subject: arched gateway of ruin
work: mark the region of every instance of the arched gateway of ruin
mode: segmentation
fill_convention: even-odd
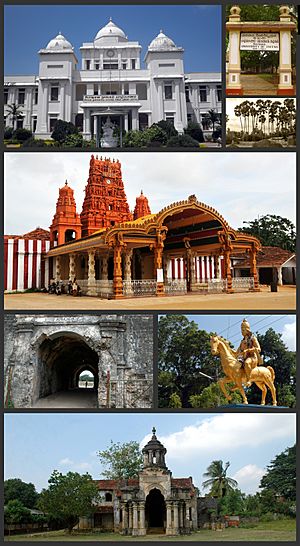
[[[5,404],[17,407],[105,407],[152,407],[152,361],[153,347],[152,318],[144,315],[126,316],[116,315],[102,316],[88,315],[8,315],[5,320]],[[91,389],[79,389],[79,376],[85,369],[93,375],[95,386]]]
[[[152,437],[142,450],[143,458],[143,467],[136,478],[124,480],[100,480],[96,481],[99,491],[99,500],[96,504],[94,515],[90,518],[80,518],[79,529],[96,528],[102,530],[110,530],[126,535],[141,536],[149,534],[162,534],[171,535],[188,534],[197,529],[198,500],[192,477],[180,478],[173,478],[172,473],[166,465],[165,457],[167,450],[158,439],[154,428],[152,432]]]

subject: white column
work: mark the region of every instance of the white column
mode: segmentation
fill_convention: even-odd
[[[138,130],[138,115],[137,108],[133,108],[132,111],[132,129],[134,130]]]
[[[60,117],[63,121],[65,118],[65,87],[64,83],[61,83],[60,90]]]
[[[179,133],[183,133],[183,126],[181,109],[180,94],[179,87],[179,83],[177,80],[175,83],[175,101],[176,107],[175,118],[175,127]]]
[[[124,129],[127,133],[128,131],[128,113],[125,113],[124,116]]]
[[[278,279],[278,285],[280,285],[280,287],[283,283],[282,274],[282,267],[278,267],[277,269]]]

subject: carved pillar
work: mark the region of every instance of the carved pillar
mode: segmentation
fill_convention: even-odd
[[[103,281],[107,281],[108,279],[108,256],[103,256],[101,262],[101,278]]]
[[[61,279],[61,267],[60,256],[56,256],[55,263],[55,279],[56,281],[60,281]]]
[[[196,280],[195,261],[195,253],[190,250],[189,252],[188,250],[188,258],[187,256],[188,262],[188,266],[190,282],[190,289],[192,292],[195,288]]]
[[[125,291],[127,296],[132,295],[132,289],[131,282],[132,278],[131,274],[132,268],[132,261],[133,249],[128,249],[130,250],[126,250],[124,258],[125,265],[124,270],[124,281],[128,281],[125,286]]]
[[[72,253],[70,254],[69,255],[69,279],[71,279],[73,281],[76,276],[76,270],[75,255],[76,254]]]
[[[136,502],[133,502],[133,520],[132,535],[138,535],[138,507]]]
[[[250,251],[250,274],[252,278],[253,276],[254,282],[254,291],[260,291],[259,284],[257,269],[257,260],[256,262],[257,249],[255,245],[253,245]]]
[[[227,280],[227,293],[233,293],[232,283],[231,266],[230,253],[230,249],[228,248],[227,247],[224,251],[225,271],[225,276]]]
[[[184,504],[180,503],[179,508],[179,528],[182,529],[183,529],[184,525],[184,518],[183,505]]]
[[[167,519],[166,526],[166,533],[167,535],[171,535],[173,534],[172,519],[172,503],[169,501],[167,501],[166,504]]]
[[[95,266],[95,250],[92,250],[88,252],[88,279],[87,288],[88,286],[87,295],[90,296],[97,296],[96,289]]]
[[[163,259],[164,241],[166,237],[166,232],[157,231],[157,240],[154,247],[154,276],[157,280],[157,284],[156,295],[159,296],[164,296],[164,286],[163,269],[162,262],[163,264]]]
[[[121,503],[122,521],[122,527],[121,525],[122,530],[122,534],[126,534],[127,532],[128,523],[127,522],[127,518],[126,503],[124,502]]]
[[[129,532],[132,532],[133,522],[133,509],[132,504],[129,504],[129,511],[128,509],[129,515],[129,519],[128,524]]]
[[[117,243],[114,247],[114,276],[113,281],[114,299],[118,299],[123,297],[123,292],[122,269],[122,245],[118,244]]]
[[[178,534],[179,532],[179,519],[178,506],[178,502],[174,502],[173,506],[174,516],[174,529],[173,527],[174,534]]]
[[[139,504],[139,535],[144,535],[146,534],[145,521],[145,502],[143,501],[142,500]]]
[[[216,255],[213,257],[214,261],[214,277],[215,279],[219,279],[220,277],[219,257],[218,255],[217,255]]]

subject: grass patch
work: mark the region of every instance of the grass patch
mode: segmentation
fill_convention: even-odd
[[[163,542],[174,541],[184,542],[223,541],[296,541],[296,519],[284,520],[265,522],[261,522],[250,528],[228,528],[222,531],[200,530],[190,535],[171,536],[161,535],[148,535],[145,537],[138,537],[124,536],[117,533],[99,533],[85,532],[81,534],[75,533],[70,535],[62,531],[53,531],[45,533],[40,533],[5,537],[5,541],[91,541],[108,541],[115,542],[126,541],[126,542],[145,541]]]

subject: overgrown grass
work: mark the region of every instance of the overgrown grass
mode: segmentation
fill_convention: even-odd
[[[250,528],[228,528],[222,531],[200,530],[190,535],[171,536],[161,535],[148,535],[145,537],[138,537],[124,536],[117,533],[94,533],[86,532],[81,534],[75,533],[70,535],[62,531],[54,531],[46,533],[40,533],[24,535],[19,535],[8,537],[4,537],[6,541],[92,541],[110,541],[114,542],[125,541],[154,541],[158,542],[173,541],[196,541],[194,542],[210,541],[296,541],[296,519],[281,520],[266,522],[261,522]]]

